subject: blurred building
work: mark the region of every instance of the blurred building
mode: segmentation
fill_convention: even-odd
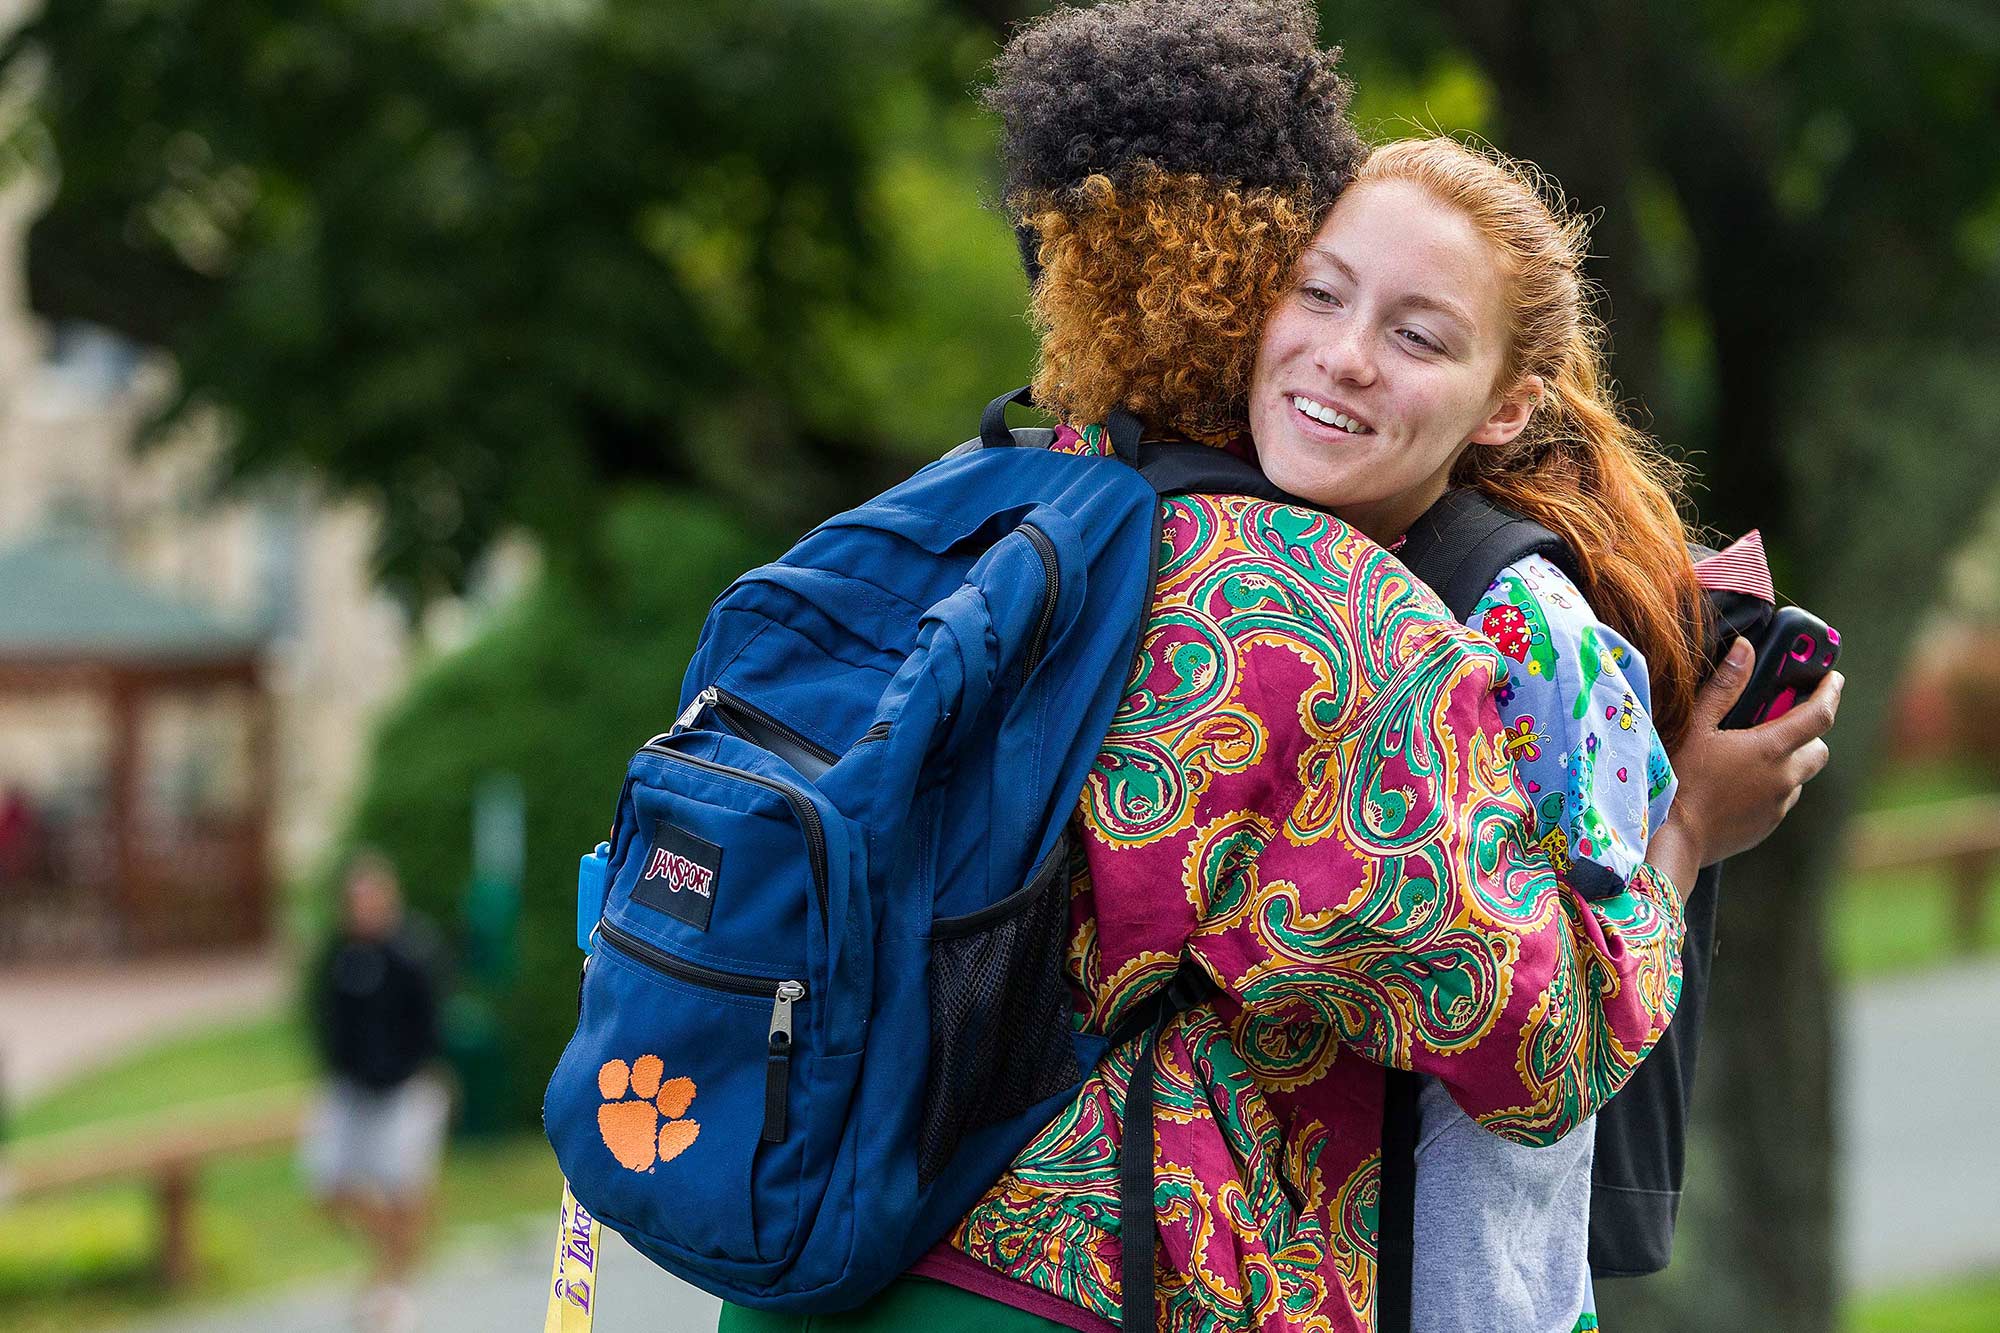
[[[164,376],[101,333],[41,336],[50,356],[8,363],[0,389],[0,549],[46,539],[57,530],[106,554],[138,583],[266,639],[265,680],[275,698],[279,767],[273,830],[280,865],[296,865],[322,845],[340,814],[376,709],[402,683],[409,640],[399,610],[369,587],[366,570],[373,521],[364,506],[320,504],[303,485],[246,502],[210,505],[202,494],[213,435],[193,430],[140,456],[130,446],[143,404]],[[30,742],[32,733],[74,730],[63,706],[42,703],[31,718],[0,716],[0,784],[19,777],[40,786],[64,778],[59,744]],[[0,347],[40,334],[13,308],[0,306]]]
[[[40,194],[31,181],[0,191],[0,552],[71,546],[129,579],[132,605],[185,608],[181,619],[262,643],[260,675],[269,697],[275,779],[269,796],[271,869],[277,877],[301,868],[322,848],[342,817],[377,712],[406,679],[412,640],[398,607],[371,587],[367,571],[375,518],[363,503],[327,503],[305,480],[218,504],[207,493],[217,424],[198,421],[143,451],[134,448],[141,426],[171,387],[171,365],[106,332],[85,326],[50,326],[28,312],[24,288],[23,246]],[[0,805],[14,822],[103,807],[106,748],[117,743],[100,698],[77,691],[0,698]],[[153,809],[184,816],[241,796],[254,779],[231,735],[246,724],[223,709],[170,705],[149,709],[143,800]]]

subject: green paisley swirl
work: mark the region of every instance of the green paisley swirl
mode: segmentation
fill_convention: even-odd
[[[1156,582],[1159,587],[1171,587],[1190,563],[1200,558],[1214,547],[1218,530],[1217,497],[1199,496],[1179,496],[1164,502],[1161,531],[1161,549]]]

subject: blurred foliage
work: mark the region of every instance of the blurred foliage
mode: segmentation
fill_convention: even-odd
[[[1981,624],[1990,627],[2000,626],[2000,504],[1990,505],[1951,567],[1946,596],[1942,609],[1956,620]]]
[[[151,1303],[160,1285],[150,1272],[156,1224],[143,1189],[137,1188],[34,1201],[0,1212],[0,1331],[76,1329],[92,1300],[138,1306]]]
[[[47,6],[0,57],[9,75],[36,90],[18,143],[58,184],[28,246],[31,299],[44,314],[92,320],[173,353],[182,389],[167,418],[200,401],[222,407],[230,424],[224,483],[294,470],[378,501],[385,515],[377,572],[411,606],[464,588],[496,535],[524,527],[557,559],[591,560],[602,495],[626,480],[689,484],[724,494],[754,520],[790,524],[884,483],[898,456],[929,455],[971,433],[965,405],[1026,376],[1029,344],[1008,229],[979,208],[989,140],[963,90],[986,51],[957,19],[922,0],[772,0],[724,6],[697,0],[578,0],[574,3],[341,0],[296,8],[228,0],[68,0]]]
[[[472,808],[475,785],[490,773],[514,774],[521,782],[525,811],[525,884],[520,931],[520,983],[502,996],[499,1018],[507,1040],[506,1116],[516,1124],[538,1123],[541,1088],[575,1022],[578,967],[574,923],[577,858],[605,835],[626,763],[637,746],[669,724],[676,710],[680,678],[709,602],[739,572],[776,552],[745,536],[711,505],[641,495],[610,507],[604,535],[605,566],[587,596],[553,573],[461,650],[422,675],[382,723],[350,831],[355,840],[381,848],[398,867],[411,904],[438,923],[458,922],[472,872]]]

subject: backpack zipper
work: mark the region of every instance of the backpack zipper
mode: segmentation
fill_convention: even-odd
[[[829,749],[807,737],[746,700],[718,686],[704,688],[696,699],[707,699],[711,709],[741,738],[783,757],[785,747],[796,747],[830,768],[840,757]],[[779,744],[768,743],[775,738]]]
[[[790,804],[805,833],[817,902],[824,923],[828,915],[827,864],[823,821],[811,800],[790,784],[741,769],[684,754],[667,747],[664,736],[654,738],[641,751],[715,773],[762,786],[779,794]],[[697,696],[696,704],[701,703],[701,696]]]
[[[1045,577],[1045,595],[1039,619],[1024,659],[1023,679],[1030,675],[1043,657],[1060,593],[1059,565],[1055,545],[1047,535],[1032,524],[1024,523],[1018,528],[1034,548],[1043,565]]]
[[[794,1038],[793,1006],[808,997],[806,982],[796,979],[773,979],[719,971],[675,957],[620,928],[607,918],[599,921],[598,934],[610,947],[657,971],[703,988],[773,999],[773,1008],[767,1036],[765,1115],[761,1138],[765,1142],[781,1142],[786,1134],[789,1068]]]
[[[657,744],[667,737],[692,727],[703,710],[714,707],[719,698],[719,692],[713,685],[702,688],[678,716],[669,731],[653,738],[649,745]]]
[[[765,1115],[761,1137],[763,1142],[782,1143],[786,1132],[790,1056],[793,1042],[792,1005],[806,996],[803,982],[788,980],[779,982],[774,995],[774,1007],[767,1039],[767,1065]]]

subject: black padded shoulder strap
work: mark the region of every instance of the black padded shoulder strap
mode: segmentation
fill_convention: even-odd
[[[1377,1265],[1377,1333],[1411,1333],[1414,1298],[1415,1167],[1419,1133],[1421,1081],[1415,1072],[1390,1067],[1385,1072],[1378,1206]]]
[[[1274,485],[1253,462],[1218,447],[1190,441],[1144,441],[1137,447],[1137,468],[1162,498],[1187,494],[1244,495],[1263,500],[1314,509],[1320,508]]]
[[[1552,531],[1469,488],[1452,488],[1413,524],[1397,553],[1404,564],[1443,599],[1455,618],[1467,618],[1502,570],[1531,554],[1543,554],[1574,580],[1579,576],[1576,561],[1565,542]]]
[[[1217,995],[1217,985],[1199,965],[1183,959],[1174,977],[1158,995],[1143,1005],[1136,1016],[1111,1035],[1111,1045],[1116,1048],[1143,1031],[1144,1037],[1128,1085],[1123,1122],[1120,1170],[1120,1222],[1124,1244],[1121,1266],[1121,1328],[1135,1333],[1154,1326],[1156,1307],[1155,1264],[1158,1237],[1155,1180],[1157,1146],[1154,1094],[1157,1049],[1164,1027],[1173,1016]]]

